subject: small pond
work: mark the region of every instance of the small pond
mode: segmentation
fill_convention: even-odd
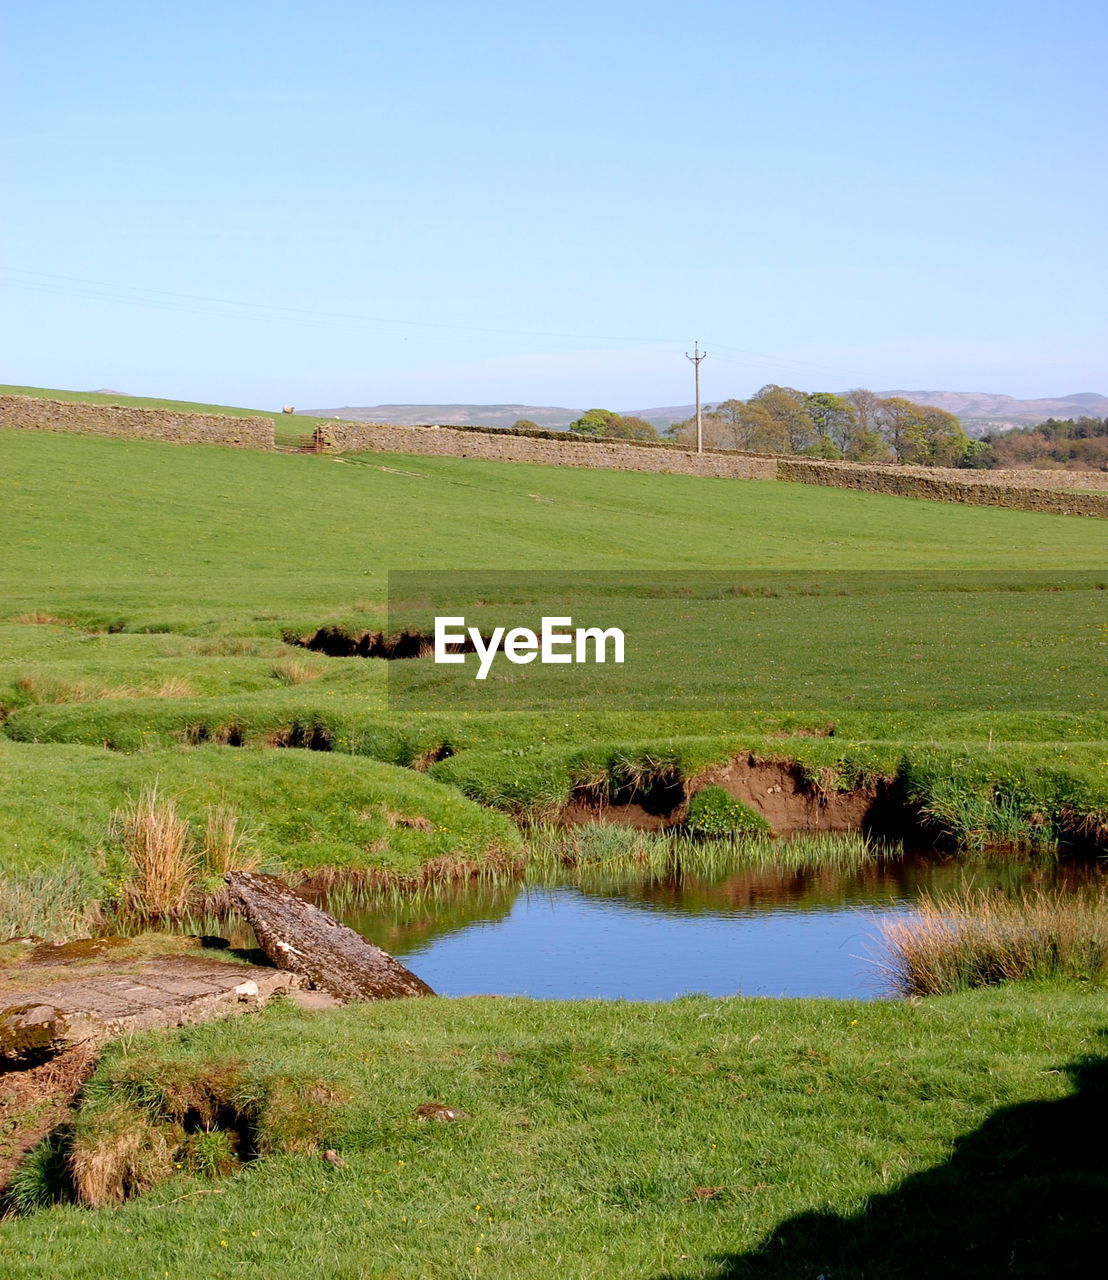
[[[876,998],[894,995],[885,975],[881,923],[909,913],[920,894],[952,894],[968,888],[1018,892],[1025,889],[1078,890],[1103,876],[1102,863],[1012,854],[957,859],[930,852],[889,849],[859,853],[856,840],[845,839],[842,854],[788,868],[763,859],[750,862],[740,850],[709,873],[688,874],[676,863],[659,873],[642,871],[545,873],[542,882],[439,890],[417,901],[358,905],[320,898],[320,905],[391,952],[442,995],[496,994],[565,999],[596,998],[661,1001],[685,994]]]

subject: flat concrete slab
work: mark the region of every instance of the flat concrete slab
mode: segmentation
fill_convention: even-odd
[[[98,962],[11,965],[0,969],[0,1009],[14,1005],[40,1005],[55,1008],[68,1025],[66,1038],[70,1043],[106,1040],[127,1032],[179,1026],[258,1009],[277,993],[289,993],[305,985],[302,977],[279,969],[210,958],[199,952],[150,957],[128,963],[120,974],[115,958],[107,955]]]

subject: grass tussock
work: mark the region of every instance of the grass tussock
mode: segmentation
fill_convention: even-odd
[[[922,897],[912,918],[885,924],[883,933],[891,955],[887,967],[895,988],[905,996],[941,995],[1010,981],[1064,979],[1101,982],[1108,977],[1108,891],[1102,888],[1082,894],[1057,895],[1039,890],[1016,896],[979,892],[957,897]]]
[[[125,887],[122,905],[124,912],[141,918],[176,919],[185,914],[196,880],[200,859],[189,822],[179,813],[174,800],[161,796],[156,783],[143,791],[134,803],[113,815],[113,828],[130,864],[131,876]]]
[[[174,676],[162,681],[153,695],[160,698],[187,698],[193,696],[193,689],[188,680],[179,676]]]
[[[74,625],[74,619],[55,615],[48,612],[37,610],[30,610],[22,613],[12,618],[12,622],[22,625],[41,625],[70,626]]]
[[[257,1156],[277,1154],[313,1155],[325,1144],[336,1124],[336,1114],[351,1098],[344,1084],[301,1071],[268,1073],[251,1071],[240,1060],[175,1058],[154,1064],[140,1054],[120,1059],[80,1113],[68,1141],[66,1160],[74,1199],[90,1208],[118,1204],[177,1174],[210,1179],[227,1176]]]
[[[185,1136],[166,1132],[165,1126],[155,1124],[143,1113],[122,1103],[100,1108],[95,1125],[81,1126],[68,1153],[68,1167],[77,1199],[87,1206],[96,1208],[121,1203],[126,1199],[150,1189],[173,1172],[175,1148]]]
[[[294,658],[286,658],[272,664],[271,673],[282,685],[291,686],[303,684],[321,678],[325,673],[325,668],[318,665],[306,663]]]
[[[233,806],[224,801],[208,806],[204,830],[202,854],[203,865],[208,874],[220,878],[230,870],[256,870],[261,863],[261,855],[256,847],[257,824],[246,818]]]

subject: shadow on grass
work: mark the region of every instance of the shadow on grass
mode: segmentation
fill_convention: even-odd
[[[1066,1066],[1076,1090],[1064,1099],[1020,1104],[996,1111],[976,1130],[956,1140],[949,1161],[906,1179],[893,1191],[871,1198],[862,1211],[850,1217],[810,1211],[785,1221],[752,1252],[715,1256],[711,1280],[898,1280],[983,1280],[1006,1276],[1040,1280],[1105,1274],[1108,1256],[1108,1057],[1090,1057]],[[657,1280],[679,1280],[676,1273]]]

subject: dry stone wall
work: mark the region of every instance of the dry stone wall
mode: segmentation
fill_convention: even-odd
[[[983,471],[968,470],[958,473],[964,477],[963,483],[971,483],[1022,488],[1093,491],[1108,492],[1108,471],[1100,471],[1053,469],[1010,468]],[[936,469],[919,468],[920,472],[933,473]]]
[[[229,415],[176,412],[153,408],[61,401],[22,396],[0,396],[0,428],[10,428],[118,437],[151,439],[181,443],[210,443],[260,450],[274,450],[274,430],[272,420],[265,417],[237,417]]]
[[[1005,507],[1029,511],[1108,518],[1108,492],[1071,492],[995,482],[987,483],[963,479],[959,473],[951,470],[880,466],[816,461],[781,457],[777,462],[777,478],[783,480],[964,504]]]
[[[517,433],[475,429],[335,422],[320,425],[315,436],[317,450],[327,453],[378,452],[547,464],[562,466],[745,479],[782,480],[941,501],[1108,518],[1108,473],[1047,470],[962,471],[947,469],[840,462],[728,452],[696,453],[670,444],[571,439],[544,432]],[[274,423],[269,417],[180,412],[133,406],[60,401],[24,396],[0,396],[0,427],[191,443],[210,443],[266,451],[275,449]]]
[[[386,424],[352,424],[338,422],[321,424],[315,435],[322,452],[384,452],[550,464],[563,466],[752,479],[775,479],[777,464],[775,458],[731,453],[697,453],[676,448],[644,446],[626,442],[572,440],[519,436],[499,432],[455,431],[448,428],[395,426]]]

